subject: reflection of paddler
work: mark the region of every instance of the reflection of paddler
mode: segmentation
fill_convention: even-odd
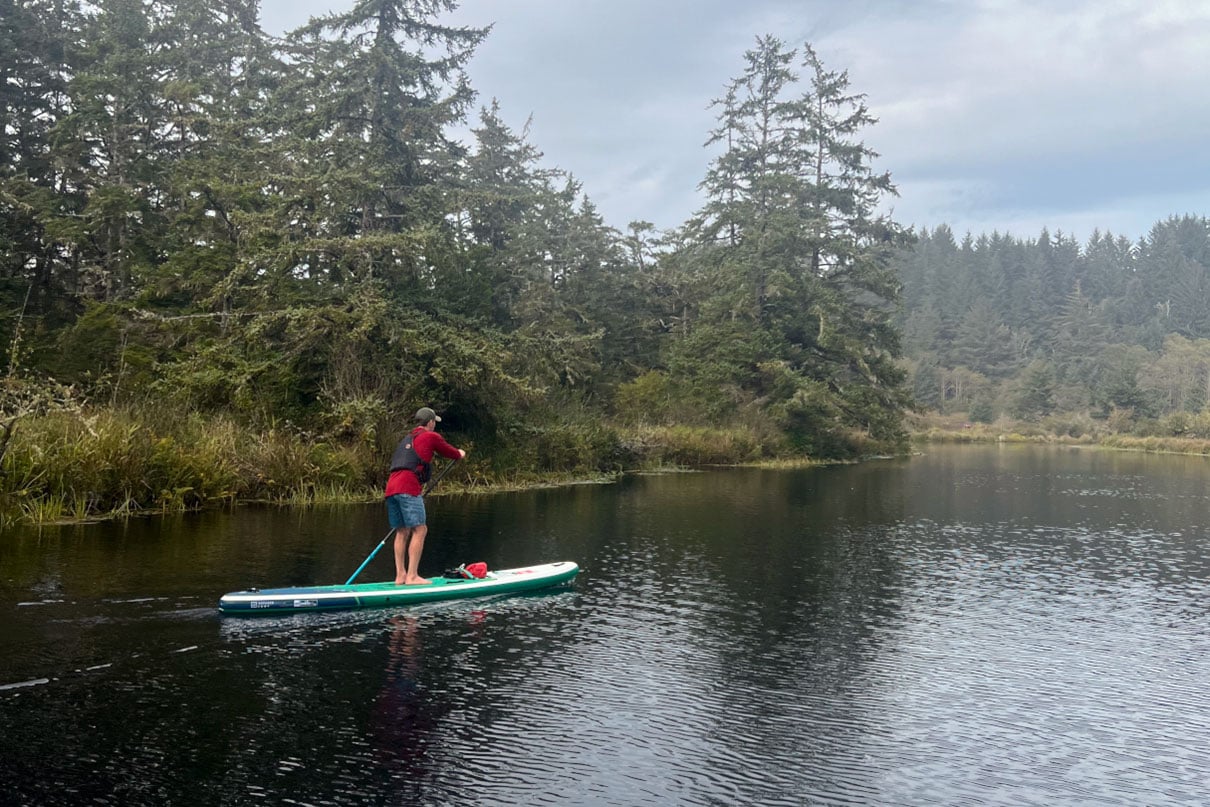
[[[413,680],[420,669],[420,649],[419,624],[416,618],[408,616],[397,616],[390,620],[393,628],[388,645],[389,656],[388,671],[388,680],[399,678]]]
[[[434,702],[426,696],[420,678],[423,673],[422,633],[417,619],[408,615],[391,618],[392,631],[388,641],[388,661],[386,679],[375,701],[371,718],[371,730],[379,753],[386,757],[398,759],[406,765],[408,775],[423,770],[422,763],[431,740],[431,734],[440,716]]]
[[[471,611],[469,623],[472,630],[472,635],[477,639],[481,637],[487,621],[487,611],[480,609],[475,609]]]

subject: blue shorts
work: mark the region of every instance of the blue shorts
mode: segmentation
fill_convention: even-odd
[[[426,524],[426,513],[423,497],[401,494],[397,494],[386,498],[386,504],[390,526],[397,529],[415,527]]]

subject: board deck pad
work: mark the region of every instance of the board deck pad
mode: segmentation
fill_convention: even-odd
[[[396,585],[392,582],[250,590],[228,593],[220,599],[218,607],[223,614],[249,616],[407,605],[415,603],[474,597],[479,597],[535,590],[566,584],[572,581],[579,572],[579,566],[570,560],[526,567],[488,572],[485,578],[456,579],[436,577],[427,585]]]

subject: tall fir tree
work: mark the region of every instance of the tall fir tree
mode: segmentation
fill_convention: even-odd
[[[464,68],[488,29],[444,26],[439,17],[457,6],[452,0],[359,0],[350,11],[318,17],[289,36],[287,53],[291,68],[275,100],[281,118],[277,138],[290,173],[282,178],[283,207],[281,224],[291,244],[275,271],[309,279],[317,288],[337,291],[350,282],[378,279],[405,296],[421,295],[433,278],[432,257],[448,253],[440,240],[448,237],[447,217],[456,214],[456,198],[450,183],[463,151],[448,130],[463,121],[474,96]]]
[[[147,303],[171,308],[186,300],[188,309],[215,312],[224,326],[236,306],[246,306],[257,295],[248,287],[256,285],[258,270],[245,257],[263,237],[276,242],[275,228],[263,226],[275,201],[272,191],[280,167],[271,136],[274,130],[267,101],[283,70],[257,20],[259,0],[179,0],[165,5],[157,38],[170,125],[163,147],[171,166],[165,191],[165,213],[171,223],[172,244],[154,288],[149,290]]]
[[[906,402],[902,372],[895,360],[900,350],[891,319],[898,296],[898,281],[888,267],[893,253],[907,241],[905,232],[875,211],[883,195],[895,192],[888,175],[871,171],[874,152],[855,139],[872,122],[862,96],[849,93],[847,74],[826,71],[810,45],[803,48],[803,65],[809,76],[804,90],[794,66],[798,53],[768,35],[745,54],[745,69],[717,103],[720,119],[707,144],[722,148],[702,183],[708,201],[691,225],[701,268],[713,278],[712,290],[701,303],[703,319],[697,335],[677,349],[700,350],[699,339],[733,342],[735,349],[718,354],[731,368],[717,377],[717,384],[732,385],[753,404],[758,401],[807,449],[833,451],[845,429],[867,430],[878,439],[894,442],[900,435],[900,414]]]
[[[72,109],[67,87],[78,65],[84,19],[78,4],[70,0],[0,0],[0,303],[6,311],[38,312],[45,327],[60,323],[76,312],[76,256],[67,233],[74,228],[62,173],[53,157],[56,128]]]

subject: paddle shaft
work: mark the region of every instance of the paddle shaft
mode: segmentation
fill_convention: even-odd
[[[445,474],[457,463],[456,458],[447,463],[437,475],[437,476],[430,480],[423,490],[421,495],[427,495],[438,483]]]
[[[387,542],[397,531],[393,526],[378,544],[346,582],[345,585],[351,585],[357,577],[371,561]],[[430,492],[437,484],[444,475],[456,464],[457,460],[452,460],[440,471],[436,477],[432,478],[422,491],[422,496]]]
[[[395,533],[395,529],[393,526],[386,534],[380,542],[366,558],[353,574],[346,582],[345,585],[351,585],[364,568],[365,568],[386,543]]]

